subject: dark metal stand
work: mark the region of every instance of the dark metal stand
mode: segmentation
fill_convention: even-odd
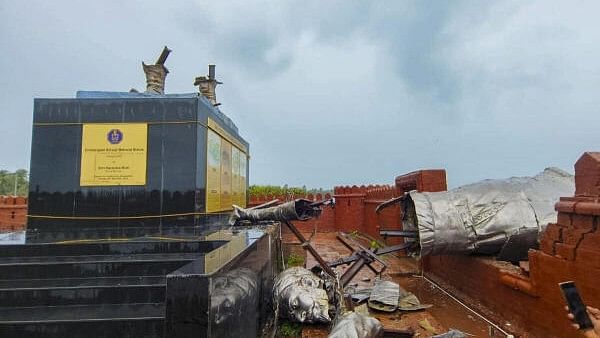
[[[316,250],[311,244],[293,224],[288,221],[283,222],[301,242],[301,245],[312,254],[319,264],[328,275],[335,279],[336,275],[334,271],[323,259]]]
[[[378,275],[384,272],[388,265],[378,257],[380,255],[405,250],[413,246],[412,242],[400,244],[380,249],[371,250],[361,245],[353,239],[349,235],[339,231],[337,237],[345,246],[354,251],[353,255],[327,263],[328,267],[334,267],[347,264],[352,264],[344,273],[340,278],[340,283],[345,287],[363,267],[366,266]],[[384,267],[378,270],[370,264],[376,261]]]

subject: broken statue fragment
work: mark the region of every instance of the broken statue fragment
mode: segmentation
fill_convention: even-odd
[[[305,323],[327,323],[331,321],[329,314],[329,300],[323,285],[323,281],[307,269],[300,267],[293,267],[283,271],[276,277],[273,291],[274,303],[278,310],[280,316],[296,322]]]
[[[375,318],[354,312],[346,312],[336,323],[327,338],[375,338],[383,336],[383,328],[380,322]]]
[[[245,209],[233,204],[234,209],[229,221],[230,225],[234,225],[237,221],[248,221],[252,222],[269,221],[282,221],[280,222],[299,220],[307,220],[320,214],[321,210],[317,203],[304,199],[295,199],[297,200],[287,202],[277,206],[261,209]]]
[[[402,200],[403,214],[403,230],[408,231],[418,231],[418,239],[407,238],[406,241],[418,241],[419,255],[468,254],[472,253],[485,254],[498,254],[510,237],[519,236],[532,239],[523,242],[525,246],[536,245],[537,236],[547,224],[556,222],[557,215],[553,206],[560,197],[573,195],[575,189],[574,176],[557,168],[548,168],[534,177],[516,177],[500,180],[486,180],[444,192],[424,192],[412,191]]]
[[[368,303],[369,307],[381,311],[392,312],[396,310],[398,306],[400,294],[400,288],[398,284],[390,281],[377,281],[371,292],[370,297]]]

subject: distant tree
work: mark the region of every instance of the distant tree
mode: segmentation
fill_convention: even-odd
[[[0,195],[13,195],[15,192],[15,185],[16,187],[16,195],[21,196],[27,196],[29,189],[28,175],[28,171],[24,169],[19,169],[14,172],[10,172],[6,170],[0,170]]]
[[[262,197],[270,195],[273,196],[289,195],[302,196],[308,193],[326,193],[331,191],[325,191],[321,188],[315,189],[307,189],[306,186],[300,187],[289,187],[287,184],[283,186],[267,185],[251,185],[249,188],[249,193],[250,197]]]

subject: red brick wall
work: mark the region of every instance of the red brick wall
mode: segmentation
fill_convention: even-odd
[[[562,309],[565,305],[557,283],[571,280],[575,282],[585,303],[600,308],[600,230],[598,226],[600,214],[600,153],[585,153],[575,164],[576,197],[562,197],[556,205],[558,220],[556,224],[549,224],[542,236],[540,250],[530,250],[529,255],[529,273],[520,272],[518,268],[504,267],[497,262],[466,256],[448,256],[428,257],[424,260],[424,269],[434,278],[448,283],[471,298],[474,298],[484,306],[527,332],[524,336],[531,337],[574,337],[578,334],[572,329]]]
[[[335,210],[335,224],[337,229],[346,232],[358,231],[363,233],[364,229],[364,220],[365,200],[367,187],[363,186],[339,186],[334,188],[334,196],[336,201]]]
[[[399,176],[395,180],[395,185],[343,186],[335,187],[333,195],[336,199],[335,216],[335,225],[339,230],[350,232],[356,230],[379,239],[379,229],[401,229],[401,220],[402,216],[400,206],[396,205],[386,208],[378,215],[375,211],[377,205],[392,198],[400,196],[409,191],[413,190],[434,192],[447,190],[445,169],[434,169],[432,170],[422,170]],[[388,244],[398,244],[398,239],[389,239]]]
[[[27,199],[24,197],[0,196],[0,232],[5,232],[17,230],[23,230],[25,227],[27,216]]]
[[[367,189],[365,200],[364,219],[364,232],[373,237],[378,238],[380,229],[397,229],[401,227],[401,210],[398,204],[384,209],[378,214],[375,211],[376,207],[383,202],[400,195],[395,186],[374,186]]]
[[[379,229],[401,229],[401,210],[398,204],[384,209],[380,214],[374,213],[377,205],[392,198],[397,197],[411,190],[426,191],[446,191],[446,174],[444,169],[436,169],[434,170],[422,170],[396,177],[395,185],[341,186],[334,187],[334,195],[336,202],[335,209],[326,207],[319,218],[303,222],[293,222],[302,232],[311,232],[315,227],[318,232],[342,231],[347,232],[358,231],[379,239]],[[309,194],[305,196],[250,196],[249,207],[255,206],[278,198],[282,202],[300,198],[304,198],[317,201],[330,198],[329,194]],[[398,239],[388,239],[388,244],[396,244],[402,241]]]

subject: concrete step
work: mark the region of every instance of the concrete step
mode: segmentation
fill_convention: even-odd
[[[141,337],[158,338],[163,336],[163,330],[165,314],[165,306],[161,303],[144,303],[140,304],[128,304],[60,306],[51,306],[8,308],[0,308],[0,337],[55,338],[62,337],[111,338],[128,338]]]
[[[70,278],[48,279],[22,279],[0,280],[0,290],[5,289],[11,289],[15,288],[26,289],[30,288],[33,289],[57,287],[94,286],[108,286],[119,285],[123,286],[130,285],[141,285],[166,284],[166,276],[157,276],[112,277],[84,278]]]
[[[88,257],[69,257],[61,260],[54,257],[39,257],[34,260],[26,262],[8,262],[0,263],[0,280],[31,279],[87,278],[91,277],[142,276],[148,276],[165,275],[194,260],[205,257],[201,254],[173,254],[169,255],[143,255],[139,256],[121,255],[112,255]]]
[[[76,262],[83,263],[87,262],[118,261],[129,261],[133,260],[140,261],[156,261],[167,260],[175,258],[195,259],[193,258],[203,257],[203,253],[153,253],[151,254],[123,254],[101,255],[71,256],[42,256],[20,257],[6,257],[0,258],[0,270],[5,266],[19,265],[24,266],[31,264],[56,264],[72,262]]]
[[[161,303],[165,301],[166,287],[166,282],[156,284],[120,285],[94,285],[53,287],[43,286],[35,288],[18,288],[0,289],[0,309],[7,307],[26,307],[47,306],[93,304],[115,304],[138,303]]]
[[[185,241],[133,240],[121,241],[115,240],[111,242],[107,241],[98,241],[94,242],[82,241],[76,241],[68,243],[61,243],[8,245],[2,246],[2,250],[0,250],[0,258],[20,257],[70,256],[105,255],[130,254],[180,253],[206,253],[212,251],[217,248],[226,243],[226,241]]]

